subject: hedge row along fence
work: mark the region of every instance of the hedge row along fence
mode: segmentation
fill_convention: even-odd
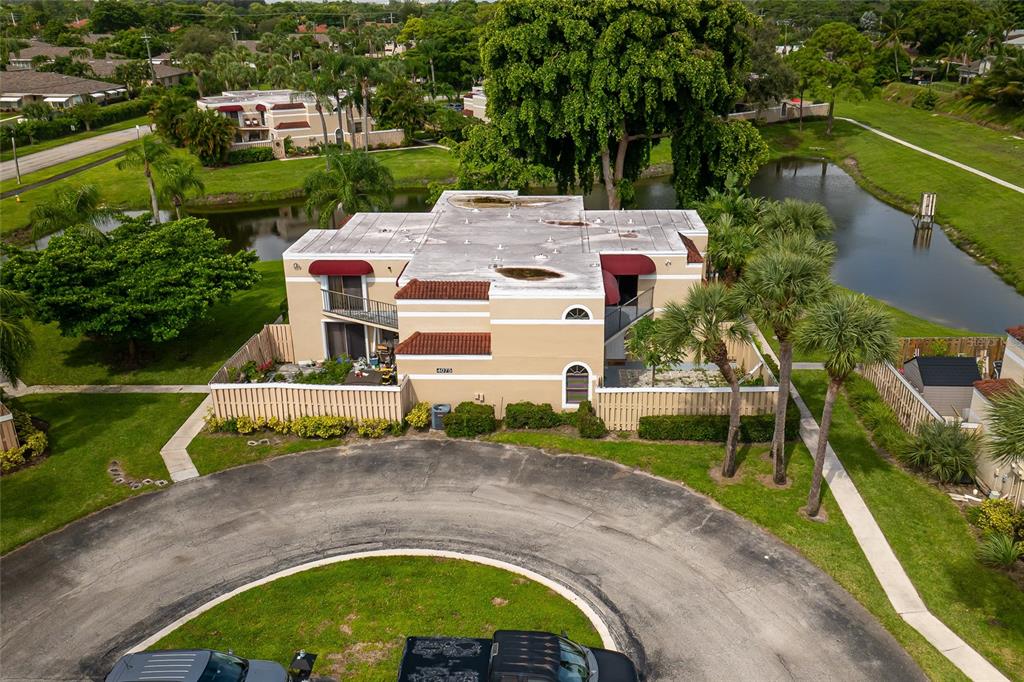
[[[13,134],[18,147],[45,140],[55,139],[86,131],[86,125],[75,115],[73,108],[57,113],[54,119],[46,120],[24,119],[12,125],[4,124],[3,133],[0,137],[0,150],[5,151],[10,150],[10,138]],[[155,100],[151,98],[140,98],[101,106],[96,119],[89,125],[94,129],[109,125],[148,114]]]

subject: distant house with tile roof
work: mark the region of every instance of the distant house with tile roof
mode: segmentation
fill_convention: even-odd
[[[26,70],[4,72],[0,82],[0,111],[16,111],[33,102],[43,102],[56,109],[68,108],[87,101],[102,103],[119,100],[126,96],[127,88],[113,83],[55,73]]]

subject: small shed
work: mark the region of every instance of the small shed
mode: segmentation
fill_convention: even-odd
[[[976,358],[972,357],[916,357],[906,362],[903,367],[903,373],[905,377],[934,409],[942,416],[953,417],[962,415],[970,406],[975,382],[981,380]]]

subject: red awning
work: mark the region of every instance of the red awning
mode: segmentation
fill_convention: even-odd
[[[238,112],[243,111],[243,107],[240,105],[225,105],[218,107],[218,110],[222,112]]]
[[[610,272],[606,270],[602,270],[605,294],[605,304],[610,306],[619,305],[621,298],[617,282],[614,275]]]
[[[255,106],[255,110],[263,112],[267,110],[265,105],[263,104],[258,104]]]
[[[368,262],[361,260],[318,260],[311,263],[309,267],[309,273],[312,275],[327,275],[331,276],[350,275],[366,275],[374,273],[372,267]]]
[[[651,274],[656,271],[655,263],[647,256],[639,254],[629,254],[625,255],[600,255],[602,269],[614,275],[638,275]]]

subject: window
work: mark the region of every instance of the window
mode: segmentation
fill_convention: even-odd
[[[590,320],[591,316],[588,310],[582,307],[576,306],[568,309],[565,313],[563,319],[568,320]]]
[[[589,370],[584,366],[579,364],[575,364],[568,367],[565,372],[565,405],[576,405],[589,398]]]

